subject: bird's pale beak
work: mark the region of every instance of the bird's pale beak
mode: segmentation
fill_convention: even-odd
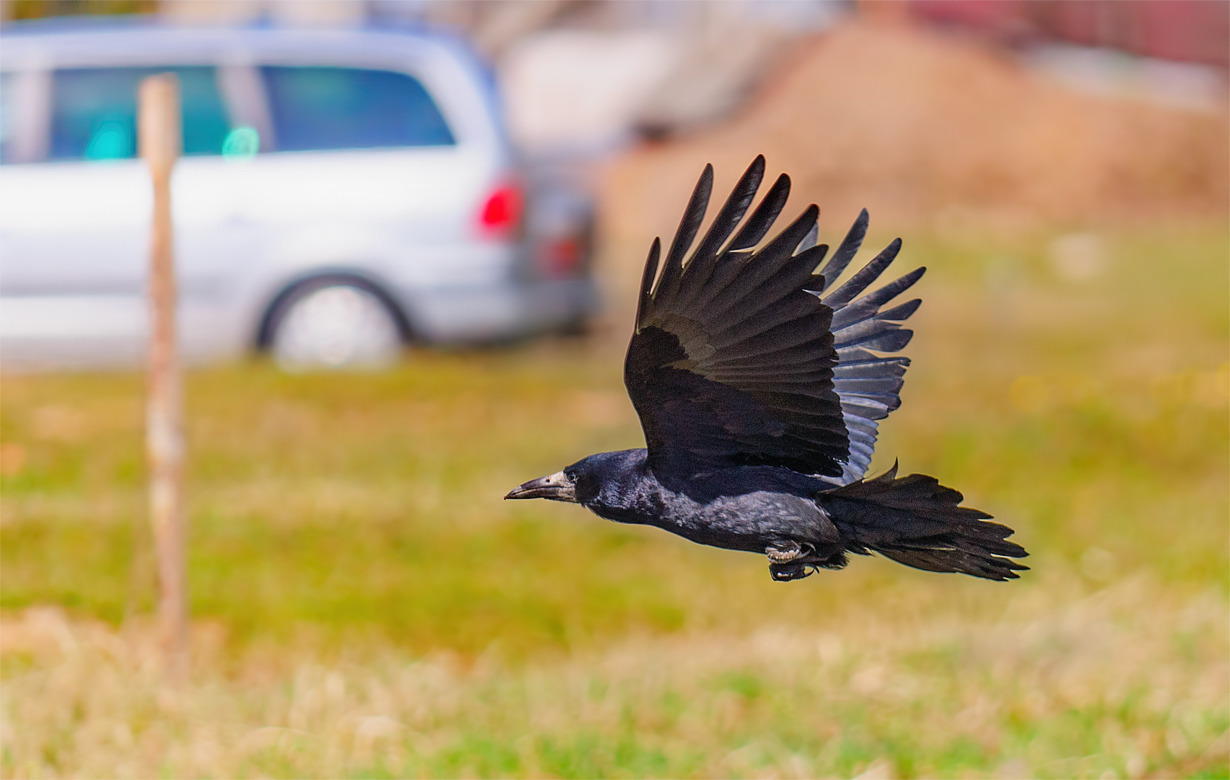
[[[542,498],[550,500],[576,503],[575,482],[561,471],[554,474],[526,482],[510,491],[504,499],[523,499]]]

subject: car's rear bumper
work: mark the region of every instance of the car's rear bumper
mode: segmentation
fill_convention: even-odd
[[[500,341],[579,326],[595,314],[599,305],[599,295],[593,279],[588,277],[565,279],[528,281],[512,284],[505,282],[499,285],[407,290],[403,292],[407,316],[415,337],[427,343],[448,344]]]

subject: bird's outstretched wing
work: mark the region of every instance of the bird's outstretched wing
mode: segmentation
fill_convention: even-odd
[[[625,382],[644,429],[651,468],[689,474],[740,465],[771,465],[827,477],[836,484],[856,480],[867,470],[875,440],[876,422],[899,405],[898,393],[908,360],[900,356],[882,357],[875,352],[894,352],[904,347],[913,333],[898,326],[918,306],[917,300],[881,312],[881,306],[913,284],[922,273],[922,268],[867,295],[862,294],[895,258],[901,242],[896,241],[844,284],[822,296],[826,279],[835,279],[850,264],[867,228],[865,211],[827,264],[815,274],[829,247],[815,244],[817,209],[814,205],[757,250],[784,207],[790,188],[789,177],[780,176],[738,232],[764,176],[764,158],[755,158],[691,255],[712,192],[713,170],[706,165],[658,276],[660,241],[654,240],[643,276],[635,329],[625,364]]]

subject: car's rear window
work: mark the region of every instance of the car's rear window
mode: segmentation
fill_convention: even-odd
[[[184,155],[221,154],[230,129],[226,110],[218,90],[214,68],[190,66],[154,68],[121,67],[56,70],[53,75],[53,94],[49,158],[53,160],[98,160],[131,158],[137,154],[137,93],[140,80],[151,75],[170,72],[179,76]]]
[[[359,148],[450,146],[456,144],[454,136],[435,102],[419,80],[405,73],[357,68],[265,66],[262,70],[275,130],[276,149],[280,151],[329,150]]]

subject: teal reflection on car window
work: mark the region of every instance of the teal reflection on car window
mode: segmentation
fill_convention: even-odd
[[[221,152],[223,157],[231,159],[242,159],[254,157],[259,150],[260,144],[259,133],[253,128],[249,126],[239,126],[230,131],[224,139]]]
[[[102,121],[97,124],[91,135],[85,151],[85,158],[90,160],[123,159],[135,156],[135,140],[132,136],[131,127],[120,121]]]
[[[179,78],[184,155],[217,155],[223,153],[224,144],[231,129],[226,110],[217,86],[214,68],[201,65],[169,68],[87,68],[58,70],[53,73],[53,93],[49,158],[53,160],[108,160],[133,158],[137,153],[137,91],[142,78],[159,73],[173,73]]]

